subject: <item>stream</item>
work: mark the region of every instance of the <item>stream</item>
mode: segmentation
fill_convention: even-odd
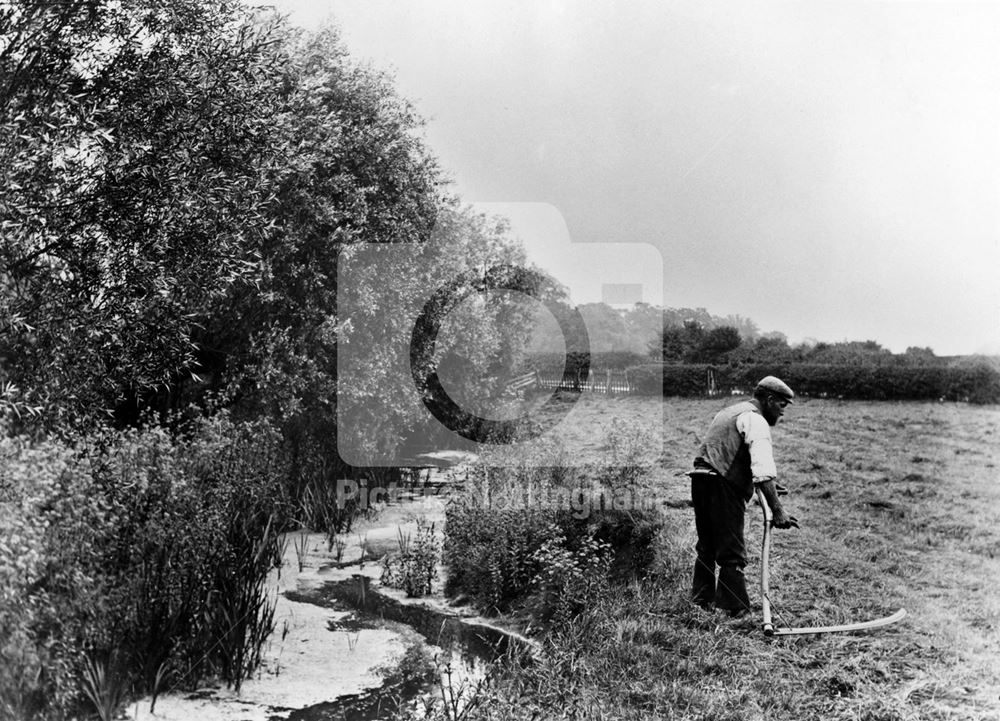
[[[288,534],[281,568],[273,571],[268,585],[275,599],[274,630],[264,650],[262,664],[253,677],[244,681],[239,691],[212,683],[193,691],[166,690],[152,703],[150,696],[132,704],[126,710],[128,719],[170,721],[365,721],[388,718],[403,708],[421,708],[446,693],[467,700],[476,684],[484,678],[490,663],[514,646],[531,651],[534,642],[478,616],[474,609],[452,603],[441,591],[445,571],[439,567],[431,596],[415,599],[380,583],[382,555],[398,550],[399,533],[415,533],[417,518],[434,523],[440,538],[448,490],[461,482],[463,456],[445,453],[426,456],[423,487],[400,496],[371,519],[359,519],[337,549],[322,533],[299,532]]]

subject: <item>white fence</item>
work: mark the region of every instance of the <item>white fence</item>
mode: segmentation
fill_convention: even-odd
[[[582,391],[611,394],[628,394],[635,391],[635,387],[628,377],[628,372],[624,370],[608,370],[595,372],[591,370],[585,379],[582,375],[576,377],[566,376],[561,373],[546,373],[534,371],[535,380],[534,387],[541,389],[558,389]]]

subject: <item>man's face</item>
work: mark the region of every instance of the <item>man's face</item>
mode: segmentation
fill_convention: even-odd
[[[788,405],[788,400],[769,393],[763,405],[762,413],[770,426],[775,426],[784,414],[785,409]]]

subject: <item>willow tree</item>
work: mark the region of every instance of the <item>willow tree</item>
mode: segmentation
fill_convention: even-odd
[[[260,273],[256,258],[246,250],[269,232],[266,219],[273,200],[273,169],[282,149],[273,136],[284,59],[274,37],[274,26],[260,22],[237,2],[178,1],[49,3],[22,0],[0,5],[0,257],[0,372],[24,389],[28,401],[45,407],[54,414],[89,415],[109,410],[126,391],[166,384],[191,363],[199,311],[235,285],[256,283]]]

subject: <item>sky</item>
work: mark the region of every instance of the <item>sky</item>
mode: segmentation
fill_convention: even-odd
[[[331,18],[352,56],[395,74],[397,90],[427,119],[425,139],[465,200],[508,215],[532,257],[568,286],[576,302],[598,301],[607,284],[642,286],[642,301],[672,307],[703,307],[716,315],[739,314],[797,341],[875,340],[896,352],[930,345],[940,356],[1000,350],[1000,3],[912,2],[750,3],[548,0],[273,0],[292,22],[310,29]]]

